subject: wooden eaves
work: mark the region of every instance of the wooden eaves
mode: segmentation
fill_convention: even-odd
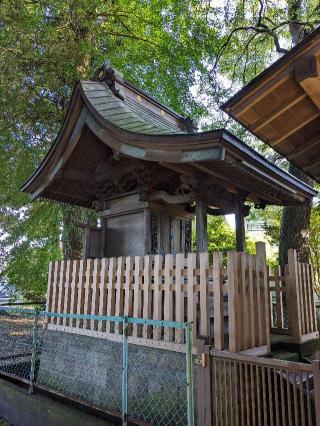
[[[320,56],[320,28],[310,34],[300,43],[254,79],[224,104],[221,108],[256,136],[268,144],[315,180],[320,182],[320,68],[319,64]]]
[[[290,205],[302,204],[317,194],[307,185],[274,165],[233,135],[224,129],[200,133],[190,133],[192,129],[188,120],[160,104],[120,78],[113,76],[112,80],[94,81],[81,81],[76,85],[64,123],[57,138],[39,167],[23,186],[22,190],[31,194],[32,198],[42,197],[86,207],[93,207],[101,194],[93,184],[100,185],[102,178],[104,187],[109,181],[117,182],[121,178],[128,182],[133,175],[138,163],[149,164],[165,176],[171,171],[179,176],[184,175],[190,180],[197,181],[200,187],[211,188],[205,201],[207,205],[215,207],[221,198],[229,199],[231,208],[233,199],[248,200],[262,206],[267,204]],[[221,201],[221,207],[228,204]],[[127,176],[122,176],[127,170]]]

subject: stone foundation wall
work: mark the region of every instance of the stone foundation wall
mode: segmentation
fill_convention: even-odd
[[[121,412],[122,356],[122,343],[109,341],[110,340],[64,332],[46,330],[44,337],[37,379],[38,383],[43,384],[73,397],[79,398],[109,411]],[[146,420],[163,419],[164,424],[172,418],[172,424],[182,424],[187,409],[186,400],[186,371],[185,354],[142,346],[134,345],[128,345],[128,415]],[[181,418],[181,422],[176,422],[175,419]]]

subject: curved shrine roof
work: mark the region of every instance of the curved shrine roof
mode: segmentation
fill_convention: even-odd
[[[290,205],[301,204],[316,195],[315,191],[307,185],[274,165],[240,140],[224,129],[201,133],[194,133],[191,120],[180,115],[156,101],[144,92],[124,80],[111,68],[100,68],[96,78],[101,81],[80,81],[76,86],[61,131],[44,159],[35,172],[23,186],[22,190],[31,194],[32,198],[42,197],[87,207],[92,207],[102,194],[109,194],[111,184],[120,191],[120,182],[125,182],[126,188],[135,187],[134,174],[139,162],[148,163],[162,174],[169,176],[171,172],[221,187],[229,194],[245,193],[247,199],[262,205],[269,204]]]

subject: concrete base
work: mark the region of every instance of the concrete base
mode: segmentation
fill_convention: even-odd
[[[11,424],[17,426],[100,426],[110,426],[114,423],[108,423],[105,419],[94,416],[67,405],[59,401],[38,393],[32,395],[28,395],[28,390],[20,386],[0,378],[0,416],[7,420]]]

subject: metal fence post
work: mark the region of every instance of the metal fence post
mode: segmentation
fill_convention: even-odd
[[[39,314],[38,310],[35,310],[34,317],[33,329],[32,334],[32,340],[33,338],[32,345],[31,364],[30,368],[29,387],[29,394],[33,394],[33,388],[35,373],[35,369],[37,350],[37,328],[39,316]]]
[[[194,412],[193,389],[193,372],[192,353],[191,330],[191,325],[192,324],[188,323],[185,328],[186,338],[186,369],[187,391],[187,406],[188,426],[194,426]]]
[[[128,408],[128,344],[127,337],[128,321],[128,317],[123,317],[123,325],[122,329],[123,335],[123,358],[122,363],[123,361],[122,384],[122,425],[127,426]]]

